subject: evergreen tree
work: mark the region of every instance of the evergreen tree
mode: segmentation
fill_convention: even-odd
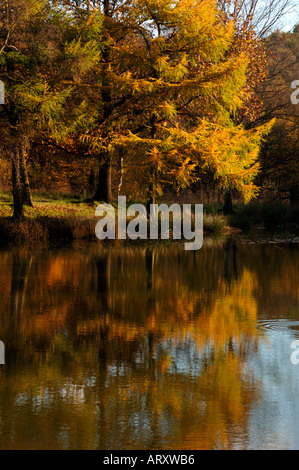
[[[31,203],[25,157],[31,146],[33,141],[43,139],[47,141],[68,143],[69,136],[88,122],[87,104],[80,94],[80,87],[84,86],[84,77],[100,56],[99,42],[87,36],[101,28],[101,22],[97,17],[85,34],[83,24],[72,21],[67,12],[55,8],[54,2],[31,0],[25,4],[20,0],[8,0],[3,3],[0,11],[1,23],[0,75],[6,89],[6,102],[0,112],[2,145],[12,162],[12,177],[14,201],[14,216],[17,220],[22,217],[24,204]]]

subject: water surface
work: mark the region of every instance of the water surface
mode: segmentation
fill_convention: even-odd
[[[299,449],[299,366],[291,363],[291,342],[299,338],[299,251],[297,242],[275,243],[248,243],[242,240],[222,239],[215,242],[205,241],[203,248],[197,252],[185,252],[181,246],[139,246],[102,248],[96,245],[46,249],[13,249],[0,251],[0,338],[6,345],[6,364],[0,366],[0,449]]]

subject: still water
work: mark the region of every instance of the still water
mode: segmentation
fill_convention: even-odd
[[[269,449],[299,449],[299,366],[291,363],[291,342],[299,338],[299,239],[282,243],[249,243],[245,240],[221,239],[213,241],[206,240],[202,249],[196,252],[185,252],[181,246],[138,246],[102,248],[94,245],[47,249],[13,249],[0,251],[0,339],[5,343],[6,364],[0,366],[0,449]]]

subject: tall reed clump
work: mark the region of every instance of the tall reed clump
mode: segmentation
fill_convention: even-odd
[[[204,224],[204,232],[213,233],[220,233],[224,227],[228,226],[228,217],[222,214],[211,213],[209,214],[204,213],[203,226]]]
[[[221,232],[223,228],[228,225],[228,217],[222,214],[216,213],[209,213],[207,214],[204,210],[203,221],[203,228],[204,232],[213,233],[217,234]],[[170,239],[173,235],[173,215],[174,214],[170,213],[169,225],[170,231]],[[191,230],[194,231],[195,229],[195,216],[192,210],[191,217]],[[161,234],[161,217],[159,214],[158,223],[158,233]],[[182,213],[181,224],[181,229],[183,226],[183,215]],[[149,234],[150,224],[148,220],[148,232]]]

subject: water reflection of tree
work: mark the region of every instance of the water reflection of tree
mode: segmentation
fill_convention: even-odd
[[[228,239],[224,246],[224,266],[225,278],[229,284],[231,283],[232,279],[237,280],[238,278],[237,263],[236,258],[237,250],[237,246],[236,241],[231,239],[232,238],[228,238]]]
[[[20,256],[14,252],[12,262],[11,292],[11,297],[10,295],[11,305],[10,314],[12,318],[16,321],[18,321],[21,312],[23,308],[26,289],[28,281],[28,276],[30,268],[32,261],[32,256],[30,253],[24,256]]]
[[[121,444],[129,448],[139,445],[151,448],[163,446],[163,438],[171,448],[195,448],[230,447],[235,426],[246,436],[248,410],[258,394],[258,387],[245,373],[246,358],[258,346],[255,325],[258,313],[260,279],[263,265],[258,259],[255,266],[248,248],[239,246],[237,251],[232,242],[221,248],[210,247],[195,254],[180,251],[180,259],[175,250],[126,249],[122,252],[110,250],[92,251],[35,253],[19,261],[17,257],[2,254],[3,280],[1,291],[4,301],[0,311],[1,338],[9,337],[13,317],[14,334],[11,338],[16,350],[24,352],[24,361],[10,374],[0,380],[0,405],[12,407],[23,395],[28,397],[20,406],[20,420],[9,422],[15,439],[23,440],[22,415],[31,420],[33,433],[38,447],[39,423],[37,417],[45,412],[48,420],[39,439],[58,447],[63,445],[81,448],[116,448]],[[286,285],[292,259],[286,256],[279,266],[280,279]],[[32,364],[24,375],[21,368],[27,361]],[[36,401],[46,406],[36,411]],[[10,398],[3,393],[10,389]]]
[[[23,310],[30,270],[32,263],[32,253],[18,253],[13,250],[11,258],[12,264],[11,278],[10,301],[8,321],[7,329],[5,337],[6,341],[6,355],[10,364],[12,361],[21,360],[21,356],[24,352],[21,343],[20,345],[19,329],[19,325]]]

